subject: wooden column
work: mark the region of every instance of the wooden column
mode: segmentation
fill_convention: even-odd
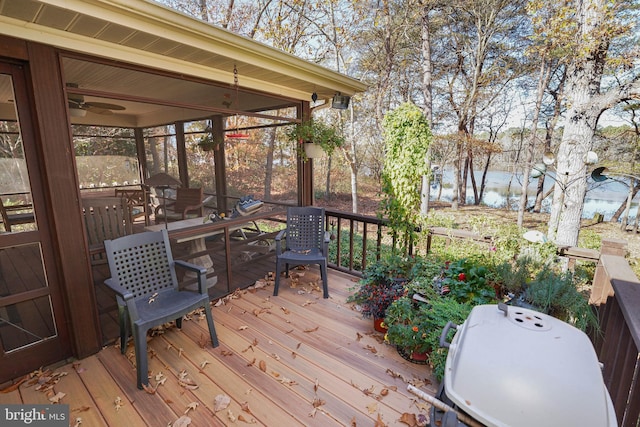
[[[309,206],[313,205],[314,198],[313,187],[313,159],[307,159],[305,162],[299,154],[297,157],[297,170],[298,192],[298,206]],[[304,120],[308,120],[310,117],[310,105],[308,101],[303,101],[301,105],[298,109],[298,117]]]
[[[227,213],[228,207],[226,195],[227,195],[226,169],[225,158],[225,150],[224,143],[220,144],[217,144],[214,150],[214,165],[215,181],[216,201],[218,213]],[[223,119],[220,115],[211,117],[212,123],[212,131],[214,140],[224,140],[224,130]]]
[[[30,68],[34,90],[34,97],[42,154],[43,178],[46,183],[45,193],[49,199],[49,220],[53,249],[58,255],[59,280],[64,290],[65,303],[70,324],[71,340],[77,357],[82,358],[99,351],[102,343],[95,295],[90,266],[82,230],[84,225],[79,200],[80,194],[75,165],[74,147],[65,111],[67,102],[62,85],[61,65],[56,49],[41,44],[28,42]]]

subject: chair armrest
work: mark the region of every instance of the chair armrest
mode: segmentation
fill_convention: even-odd
[[[191,263],[181,260],[174,260],[175,267],[181,267],[188,270],[196,273],[198,281],[198,288],[200,293],[203,294],[207,293],[206,281],[205,281],[207,269],[204,267]]]
[[[133,294],[129,291],[116,283],[115,282],[113,278],[109,278],[104,281],[104,284],[112,290],[125,301],[133,299]]]
[[[278,233],[275,238],[276,248],[276,255],[278,255],[282,253],[281,240],[286,237],[287,229],[284,229],[279,232]]]
[[[190,212],[194,212],[199,213],[198,211],[202,212],[204,205],[204,203],[198,203],[200,204],[186,206],[183,212],[183,219],[186,219],[188,213]]]

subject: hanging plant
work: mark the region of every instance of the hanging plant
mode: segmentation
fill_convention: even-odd
[[[296,144],[297,151],[305,159],[309,157],[304,150],[305,143],[313,143],[320,146],[322,150],[330,157],[336,149],[343,146],[345,141],[344,137],[340,135],[334,127],[328,125],[321,121],[311,119],[297,124],[287,132],[286,136],[288,140]]]
[[[199,138],[198,142],[198,146],[204,151],[210,151],[216,148],[220,144],[224,142],[224,140],[215,138],[210,127],[207,127],[204,132],[204,135]]]

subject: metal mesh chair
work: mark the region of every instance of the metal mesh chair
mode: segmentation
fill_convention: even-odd
[[[323,298],[329,298],[327,279],[327,263],[328,245],[330,238],[330,232],[324,230],[324,219],[325,215],[324,208],[310,207],[289,207],[287,211],[287,228],[278,233],[275,239],[276,243],[276,273],[274,291],[274,296],[278,295],[280,277],[283,263],[285,266],[285,273],[288,277],[289,266],[313,264],[319,264],[323,286]],[[283,237],[285,241],[284,248],[282,244]]]
[[[173,261],[167,231],[163,230],[157,232],[147,232],[135,234],[104,242],[112,278],[106,279],[105,284],[116,292],[119,316],[121,353],[125,353],[130,326],[134,340],[137,374],[137,385],[139,389],[148,384],[147,330],[175,319],[177,328],[181,328],[183,316],[200,307],[204,308],[213,347],[218,347],[218,341],[210,308],[205,277],[207,269],[179,260]],[[197,273],[199,293],[179,290],[174,266],[180,266]]]

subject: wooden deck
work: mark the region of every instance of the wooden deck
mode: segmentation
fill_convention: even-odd
[[[350,276],[334,271],[329,272],[330,299],[324,300],[316,288],[317,272],[305,270],[295,289],[283,280],[279,297],[272,297],[273,286],[239,291],[212,308],[220,344],[215,350],[203,341],[207,335],[206,321],[195,318],[184,322],[182,331],[172,328],[150,339],[150,382],[155,392],[137,390],[131,345],[126,358],[115,345],[109,345],[96,355],[50,369],[53,373],[63,374],[48,392],[37,391],[32,379],[6,389],[0,396],[0,404],[17,403],[48,403],[51,396],[65,394],[59,401],[70,405],[70,426],[168,426],[186,414],[191,420],[191,426],[254,425],[275,426],[366,426],[399,425],[402,414],[427,415],[427,405],[405,390],[410,382],[433,396],[437,386],[426,366],[409,363],[400,357],[393,347],[382,343],[382,335],[373,331],[371,319],[364,319],[345,302],[354,279]],[[228,407],[216,411],[215,402],[218,396],[227,396],[230,400]]]

